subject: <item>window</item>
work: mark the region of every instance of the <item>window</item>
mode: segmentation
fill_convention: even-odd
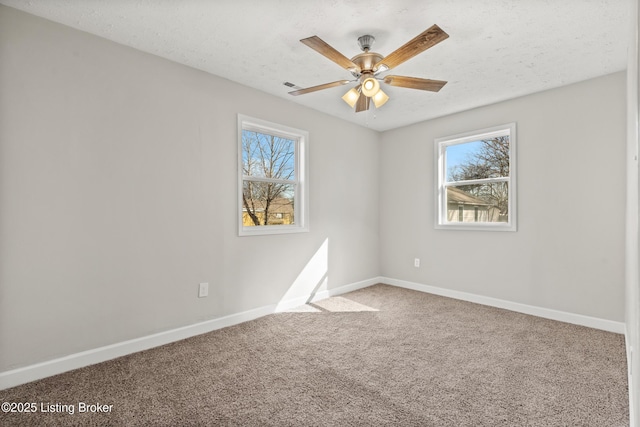
[[[516,141],[516,124],[512,123],[502,126],[436,139],[435,147],[437,195],[436,208],[436,228],[466,230],[493,230],[516,231],[515,157]]]
[[[238,115],[238,144],[239,178],[238,182],[239,236],[266,234],[276,234],[308,231],[307,174],[307,156],[308,132],[276,124],[242,115]]]

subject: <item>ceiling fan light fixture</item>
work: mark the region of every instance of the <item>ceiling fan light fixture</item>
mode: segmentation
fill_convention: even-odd
[[[357,101],[360,95],[360,94],[356,88],[352,88],[346,93],[342,96],[342,99],[352,108],[354,108]]]
[[[375,38],[370,35],[364,35],[358,38],[358,43],[363,52],[350,59],[341,53],[317,36],[312,36],[299,41],[351,73],[356,80],[342,80],[287,92],[291,95],[296,96],[358,81],[359,85],[346,93],[341,97],[350,107],[355,108],[356,113],[369,110],[372,100],[376,108],[380,108],[389,100],[389,96],[380,89],[381,81],[388,85],[393,86],[437,92],[448,82],[444,81],[404,76],[387,76],[378,78],[379,74],[394,68],[448,38],[448,34],[435,24],[385,57],[370,50]],[[292,87],[292,83],[286,85]]]
[[[376,108],[380,108],[383,105],[389,100],[389,96],[381,90],[379,90],[372,98],[373,101]]]
[[[370,97],[372,97],[377,94],[380,89],[380,85],[376,78],[370,77],[369,77],[362,81],[362,92],[365,96]]]

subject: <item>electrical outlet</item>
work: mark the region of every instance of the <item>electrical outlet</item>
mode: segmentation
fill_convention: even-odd
[[[207,283],[201,283],[199,284],[199,288],[198,297],[201,298],[206,297],[208,296],[209,284]]]
[[[418,268],[419,266],[420,268],[420,260],[419,258],[415,258],[414,261],[414,267]]]

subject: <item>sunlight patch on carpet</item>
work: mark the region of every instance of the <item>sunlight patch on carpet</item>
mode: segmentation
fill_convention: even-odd
[[[377,312],[379,310],[357,302],[340,296],[336,296],[295,307],[284,311],[286,312],[293,313],[311,313],[334,312]]]
[[[293,313],[319,313],[322,311],[308,304],[304,305],[299,306],[289,309],[285,310],[282,312]]]
[[[325,310],[331,312],[374,312],[379,310],[354,301],[343,297],[334,297],[322,300],[313,303],[312,305],[318,307],[322,310]]]

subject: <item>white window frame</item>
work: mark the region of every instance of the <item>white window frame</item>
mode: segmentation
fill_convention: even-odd
[[[238,190],[237,215],[239,236],[268,235],[305,232],[309,232],[308,167],[308,155],[309,133],[306,131],[240,114],[238,114],[237,124],[238,134]],[[242,149],[242,130],[249,130],[278,136],[295,141],[295,179],[286,181],[295,185],[294,204],[294,224],[286,225],[243,226],[243,184],[244,180],[261,181],[269,181],[273,179],[246,176],[243,174]]]
[[[435,139],[435,152],[434,156],[435,162],[436,201],[435,206],[435,229],[494,231],[517,231],[516,176],[516,123],[507,124]],[[505,135],[509,135],[509,177],[493,178],[452,182],[446,181],[446,148],[453,145],[461,144]],[[446,188],[462,182],[469,184],[481,184],[495,182],[508,182],[508,200],[509,222],[474,222],[464,223],[448,221],[447,216]]]

